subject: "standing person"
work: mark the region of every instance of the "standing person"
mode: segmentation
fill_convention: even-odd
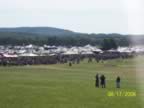
[[[104,75],[101,75],[100,80],[101,78],[101,84],[102,88],[105,88],[106,87],[106,83],[105,79],[106,79]]]
[[[103,87],[103,75],[101,75],[100,78],[100,82],[102,89]]]
[[[105,79],[104,75],[101,75],[100,79],[101,81],[101,87],[104,88],[105,88]]]
[[[70,68],[72,65],[72,63],[70,61],[69,64]]]
[[[99,75],[97,73],[95,77],[96,79],[95,85],[98,89],[99,87]]]
[[[116,88],[120,88],[120,82],[121,80],[119,76],[116,78]]]
[[[103,74],[103,88],[106,88],[106,78]]]

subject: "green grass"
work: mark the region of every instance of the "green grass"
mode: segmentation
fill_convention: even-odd
[[[69,67],[68,64],[44,65],[33,66],[5,67],[0,67],[0,108],[142,108],[141,103],[141,95],[144,94],[140,92],[138,84],[136,81],[136,67],[135,60],[131,59],[123,60],[118,59],[116,60],[110,60],[103,63],[99,63],[99,64],[95,62],[91,63],[87,63],[87,61],[85,61],[80,64]],[[95,88],[95,77],[96,73],[103,74],[107,77],[107,88],[105,89],[99,88]],[[107,94],[110,91],[126,91],[124,92],[135,91],[138,95],[134,97],[126,96],[120,96],[108,97]],[[115,89],[115,79],[117,75],[121,76],[122,80],[122,89]],[[140,60],[144,65],[144,60],[141,56]]]

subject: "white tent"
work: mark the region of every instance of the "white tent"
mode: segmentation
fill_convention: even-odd
[[[26,50],[18,50],[17,52],[18,54],[22,54],[26,52]]]
[[[3,54],[3,57],[10,58],[15,58],[19,56],[15,54],[14,54]]]
[[[31,43],[30,45],[25,46],[25,48],[26,48],[30,49],[34,47]]]
[[[19,56],[28,57],[33,57],[38,56],[38,55],[31,53],[22,53],[24,54],[20,54]]]
[[[74,55],[78,54],[78,52],[74,51],[67,51],[62,54],[64,55]]]
[[[127,53],[131,53],[132,52],[131,48],[127,47],[120,47],[116,50],[122,53],[123,52]]]
[[[82,55],[88,55],[95,54],[93,52],[89,51],[85,52],[81,52]]]

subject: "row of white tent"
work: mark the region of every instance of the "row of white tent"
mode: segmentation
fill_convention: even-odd
[[[55,47],[57,46],[46,46],[46,45],[43,47],[36,47],[40,50],[35,50],[35,47],[32,45],[28,45],[30,46],[26,46],[26,49],[21,49],[17,50],[11,49],[6,48],[6,50],[1,50],[0,48],[0,53],[3,54],[4,57],[12,57],[27,56],[25,57],[30,56],[38,56],[53,55],[61,54],[66,55],[81,54],[94,54],[94,52],[104,53],[103,52],[103,51],[97,47],[95,46],[87,45],[83,47],[69,47],[71,48],[61,46]],[[109,52],[122,52],[120,53],[124,52],[129,53],[135,52],[137,53],[141,52],[144,52],[144,46],[135,46],[133,47],[119,47],[118,49],[114,50],[109,50]],[[45,50],[45,46],[46,47],[50,48],[47,50]]]
[[[129,53],[134,52],[139,53],[144,52],[144,46],[136,46],[132,47],[120,47],[116,50],[120,52],[125,52]]]

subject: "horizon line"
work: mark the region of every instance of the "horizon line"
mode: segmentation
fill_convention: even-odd
[[[52,28],[56,29],[67,30],[75,33],[86,34],[90,34],[88,35],[93,34],[107,34],[105,35],[113,34],[126,35],[133,35],[131,36],[135,35],[139,35],[138,36],[144,35],[144,33],[124,33],[112,32],[106,33],[108,32],[96,32],[98,33],[94,32],[89,32],[91,33],[83,32],[76,32],[78,31],[68,29],[56,27],[50,26],[6,26],[4,27],[0,27],[0,29],[7,29],[20,28]]]

